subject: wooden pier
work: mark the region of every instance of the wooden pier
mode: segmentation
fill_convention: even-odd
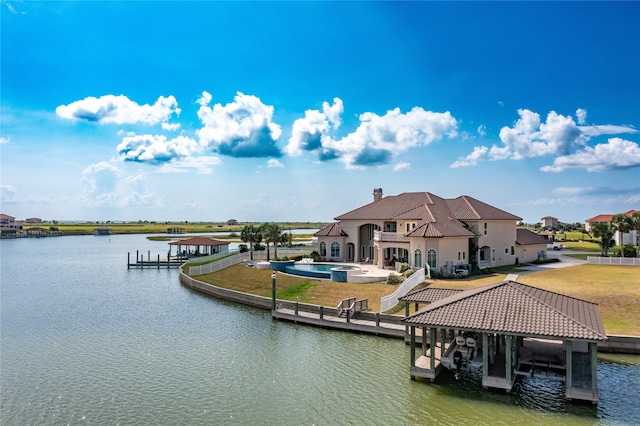
[[[278,304],[275,310],[271,311],[272,318],[302,324],[338,330],[356,332],[394,338],[405,338],[405,327],[397,321],[390,322],[386,315],[381,318],[380,314],[368,313],[363,312],[355,314],[352,318],[350,315],[342,316],[337,313],[335,309],[323,307],[318,307],[317,311],[304,310],[300,309],[303,305],[293,306],[285,306]],[[310,305],[304,305],[306,307]]]
[[[178,268],[184,264],[187,259],[183,257],[172,257],[168,255],[168,258],[161,259],[158,253],[157,258],[152,260],[149,251],[146,260],[144,258],[144,254],[140,255],[139,251],[136,251],[136,257],[134,262],[131,261],[131,253],[128,252],[127,269],[138,268],[142,269],[146,268],[163,269]]]

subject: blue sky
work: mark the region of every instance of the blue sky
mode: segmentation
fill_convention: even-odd
[[[549,214],[565,222],[582,222],[591,216],[640,208],[640,2],[170,2],[27,2],[1,1],[1,210],[11,216],[62,220],[291,221],[326,221],[371,201],[373,188],[382,187],[385,195],[425,190],[446,198],[469,195],[517,215],[530,224]]]

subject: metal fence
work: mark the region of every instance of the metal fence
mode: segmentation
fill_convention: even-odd
[[[406,279],[396,291],[390,295],[382,297],[380,303],[380,313],[384,312],[390,309],[398,304],[398,299],[402,297],[419,284],[423,283],[425,279],[425,270],[422,268],[415,271],[410,277]]]
[[[640,258],[624,257],[597,257],[587,256],[587,263],[591,264],[608,265],[617,265],[636,266],[640,266]]]

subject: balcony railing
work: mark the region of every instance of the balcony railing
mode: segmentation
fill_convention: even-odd
[[[388,232],[384,232],[376,230],[374,233],[374,241],[387,242],[408,242],[409,240],[402,233]]]

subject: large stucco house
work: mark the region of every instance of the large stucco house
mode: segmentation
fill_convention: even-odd
[[[595,227],[599,224],[610,226],[612,219],[615,215],[613,214],[600,214],[585,220],[585,230],[588,232],[592,232]],[[639,234],[637,230],[631,230],[630,232],[622,234],[618,231],[615,231],[614,238],[616,245],[621,245],[626,244],[637,245]],[[629,210],[621,214],[631,217],[640,210]]]
[[[372,202],[336,217],[335,222],[319,230],[315,235],[318,239],[320,256],[326,261],[365,262],[376,264],[380,268],[391,267],[398,262],[407,262],[414,268],[424,268],[427,264],[432,272],[453,273],[457,269],[469,269],[470,264],[476,263],[479,269],[514,264],[517,258],[516,245],[517,236],[516,225],[521,218],[471,197],[463,195],[453,199],[445,199],[428,192],[412,192],[383,197],[382,188],[375,188]]]
[[[0,214],[0,236],[5,237],[16,237],[17,234],[22,232],[23,226],[22,222],[15,221],[15,217],[5,214]]]

